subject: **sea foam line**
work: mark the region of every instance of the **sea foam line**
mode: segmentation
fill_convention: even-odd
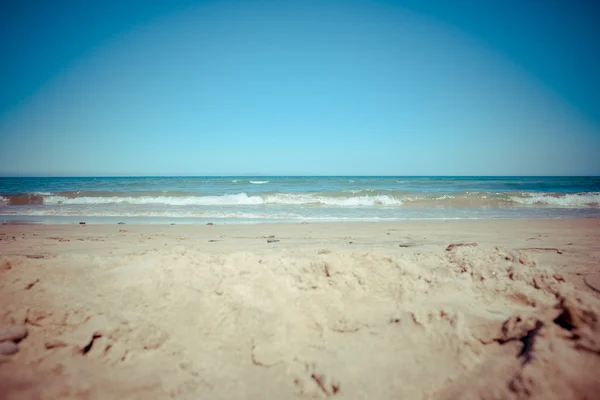
[[[374,196],[331,197],[309,194],[289,194],[285,193],[259,196],[249,196],[245,193],[232,195],[212,196],[185,196],[177,197],[173,196],[125,197],[84,197],[70,198],[62,196],[49,196],[44,199],[45,204],[63,205],[78,204],[86,205],[99,204],[135,204],[139,205],[150,204],[179,206],[194,205],[202,206],[223,205],[260,205],[265,204],[288,205],[316,205],[339,206],[362,206],[385,205],[402,205],[402,201],[391,196],[380,195]]]

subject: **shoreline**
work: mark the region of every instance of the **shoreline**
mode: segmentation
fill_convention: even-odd
[[[312,219],[310,218],[293,220],[283,219],[242,219],[194,218],[150,217],[95,217],[91,216],[63,217],[45,217],[41,219],[37,217],[22,218],[23,216],[0,216],[0,226],[28,225],[61,226],[78,225],[82,223],[86,225],[107,226],[118,224],[125,224],[133,226],[157,226],[174,225],[185,226],[190,225],[195,226],[211,224],[218,225],[271,225],[322,224],[390,224],[419,223],[423,222],[430,223],[464,222],[523,221],[565,221],[600,220],[600,216],[572,217],[557,217],[551,218],[544,216],[533,218],[513,218],[509,217],[483,218],[408,218],[388,219],[366,218],[349,218],[345,219],[335,218]]]
[[[0,379],[7,399],[23,399],[91,396],[97,398],[263,398],[267,395],[278,398],[426,398],[434,399],[477,398],[494,392],[498,398],[518,398],[519,382],[526,382],[528,392],[535,397],[553,399],[588,397],[599,390],[600,349],[596,339],[600,333],[600,294],[585,279],[600,274],[600,218],[571,219],[423,221],[183,225],[85,224],[0,225],[0,325],[25,325],[29,335],[18,343],[18,353],[0,358]],[[570,315],[569,325],[562,321],[560,315]],[[525,346],[528,337],[536,337],[530,346]]]

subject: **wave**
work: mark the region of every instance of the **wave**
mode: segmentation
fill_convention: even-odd
[[[35,193],[13,194],[0,196],[0,203],[9,206],[41,206],[124,204],[141,205],[188,206],[278,205],[287,206],[322,206],[345,207],[387,206],[456,207],[537,207],[575,208],[600,207],[600,192],[590,192],[570,194],[560,193],[539,193],[527,192],[509,193],[473,192],[447,193],[414,193],[403,191],[390,191],[366,189],[330,192],[312,193],[264,193],[251,195],[244,193],[211,196],[180,192],[148,193],[69,192],[48,195]]]
[[[254,196],[250,196],[245,193],[232,195],[212,196],[185,196],[177,197],[171,196],[121,197],[82,197],[72,198],[61,196],[48,196],[44,198],[44,204],[51,205],[76,205],[125,204],[148,205],[191,206],[216,206],[239,205],[316,205],[339,206],[361,206],[384,205],[402,205],[401,201],[390,196],[362,196],[340,197],[331,197],[308,194],[281,194]],[[42,203],[29,203],[33,205]]]
[[[410,196],[403,196],[404,205],[439,206],[472,207],[517,207],[530,206],[564,208],[575,208],[600,207],[600,193],[594,192],[578,193],[574,194],[558,193],[533,193],[529,192],[509,193],[469,192],[462,192],[462,193]]]
[[[252,184],[266,184],[270,182],[271,181],[254,181],[250,180],[249,182]]]
[[[563,206],[577,206],[596,207],[600,206],[600,193],[572,194],[539,194],[529,193],[522,197],[516,196],[511,196],[510,199],[516,203],[526,205],[540,205]]]

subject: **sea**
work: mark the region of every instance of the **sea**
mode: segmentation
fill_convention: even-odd
[[[0,223],[95,223],[188,224],[222,223],[226,224],[292,222],[376,221],[435,220],[600,218],[600,177],[464,177],[433,176],[419,177],[393,176],[236,176],[206,177],[120,177],[0,178]]]

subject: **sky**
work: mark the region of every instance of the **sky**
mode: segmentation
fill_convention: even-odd
[[[379,1],[331,0],[303,1],[78,0],[3,2],[0,16],[0,176],[216,175],[600,175],[600,10],[600,3],[584,0],[435,1],[431,0]]]

